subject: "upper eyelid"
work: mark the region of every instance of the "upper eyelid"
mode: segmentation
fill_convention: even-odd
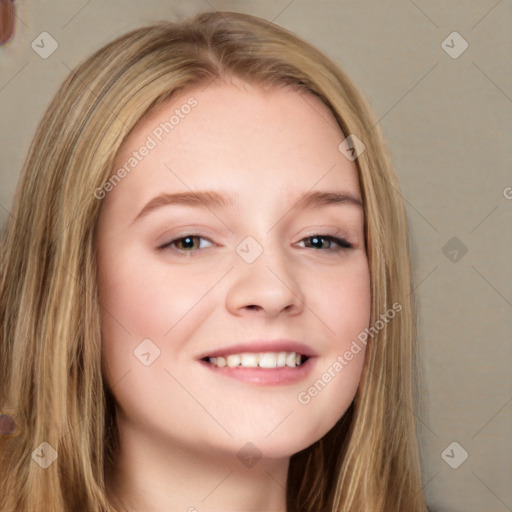
[[[326,224],[324,225],[319,225],[308,230],[303,234],[301,239],[316,235],[329,236],[347,239],[351,236],[345,233],[352,231],[355,226],[348,225],[346,230],[331,224]],[[182,226],[183,231],[175,235],[168,241],[174,241],[189,236],[196,236],[213,241],[204,233],[211,230],[209,228],[201,226]],[[166,238],[166,233],[170,233],[170,229],[166,231],[161,238]],[[216,236],[215,234],[211,236]]]

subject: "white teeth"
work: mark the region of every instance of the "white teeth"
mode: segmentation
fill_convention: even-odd
[[[272,353],[265,353],[260,356],[259,365],[260,367],[265,368],[276,368],[277,358],[276,354]]]
[[[296,365],[296,355],[294,352],[286,355],[286,366],[293,367],[297,366]]]
[[[229,355],[227,358],[227,366],[230,367],[234,367],[239,366],[239,365],[241,361],[241,357],[238,355]]]
[[[210,363],[218,367],[228,367],[232,368],[241,366],[253,368],[258,367],[262,368],[291,367],[301,366],[302,362],[302,356],[293,352],[267,352],[265,353],[252,353],[232,354],[226,357],[212,357],[208,359]]]
[[[257,367],[258,365],[258,354],[254,354],[250,353],[252,354],[242,354],[241,357],[241,366],[246,367]]]

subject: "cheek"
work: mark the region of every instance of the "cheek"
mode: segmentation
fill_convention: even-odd
[[[155,365],[173,364],[178,357],[190,329],[190,323],[201,310],[200,300],[218,279],[206,266],[191,273],[179,267],[172,268],[168,265],[158,264],[141,251],[133,248],[116,254],[102,255],[99,261],[98,281],[102,336],[102,349],[109,377],[114,383],[130,368],[141,371],[141,364],[134,357],[142,342],[147,339],[152,341],[160,352]]]
[[[338,269],[327,278],[323,275],[324,293],[316,292],[314,302],[314,311],[321,320],[327,339],[325,355],[319,361],[314,373],[297,397],[298,403],[310,413],[312,418],[317,418],[318,423],[313,422],[314,428],[321,432],[327,432],[346,411],[354,397],[360,382],[367,346],[357,338],[369,325],[371,306],[370,275],[366,258],[362,258],[352,265]]]
[[[361,257],[352,261],[350,265],[340,266],[336,271],[318,275],[317,272],[314,283],[312,280],[310,290],[317,290],[309,295],[310,307],[323,322],[323,327],[329,338],[341,349],[363,330],[368,326],[371,309],[370,275],[366,257]]]
[[[102,350],[110,381],[115,383],[128,369],[140,366],[134,358],[134,350],[146,339],[153,340],[159,347],[162,334],[171,328],[173,317],[173,309],[177,303],[165,299],[168,283],[153,274],[151,265],[141,265],[142,259],[135,251],[127,252],[117,251],[116,254],[108,253],[100,254],[98,261],[98,288],[101,320]]]
[[[162,265],[155,264],[148,259],[147,254],[133,250],[127,252],[123,258],[111,259],[102,266],[100,289],[100,302],[109,314],[102,315],[105,326],[116,324],[137,336],[162,338],[197,302],[198,298],[204,294],[204,283],[210,280],[197,273],[191,276],[177,268],[171,269]]]

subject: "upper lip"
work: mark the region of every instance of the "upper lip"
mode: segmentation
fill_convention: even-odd
[[[317,353],[309,346],[301,342],[289,339],[282,339],[268,340],[261,339],[250,341],[227,346],[222,348],[213,349],[200,355],[197,359],[203,359],[207,357],[213,357],[226,356],[234,354],[251,353],[286,352],[294,352],[301,355],[309,357],[317,356]]]

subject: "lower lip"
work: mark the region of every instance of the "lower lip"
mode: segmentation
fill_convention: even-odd
[[[199,361],[200,363],[219,375],[254,384],[269,386],[286,385],[295,383],[305,379],[311,372],[316,362],[316,357],[310,357],[306,362],[297,367],[278,367],[271,369],[249,367],[218,367],[205,361]]]

